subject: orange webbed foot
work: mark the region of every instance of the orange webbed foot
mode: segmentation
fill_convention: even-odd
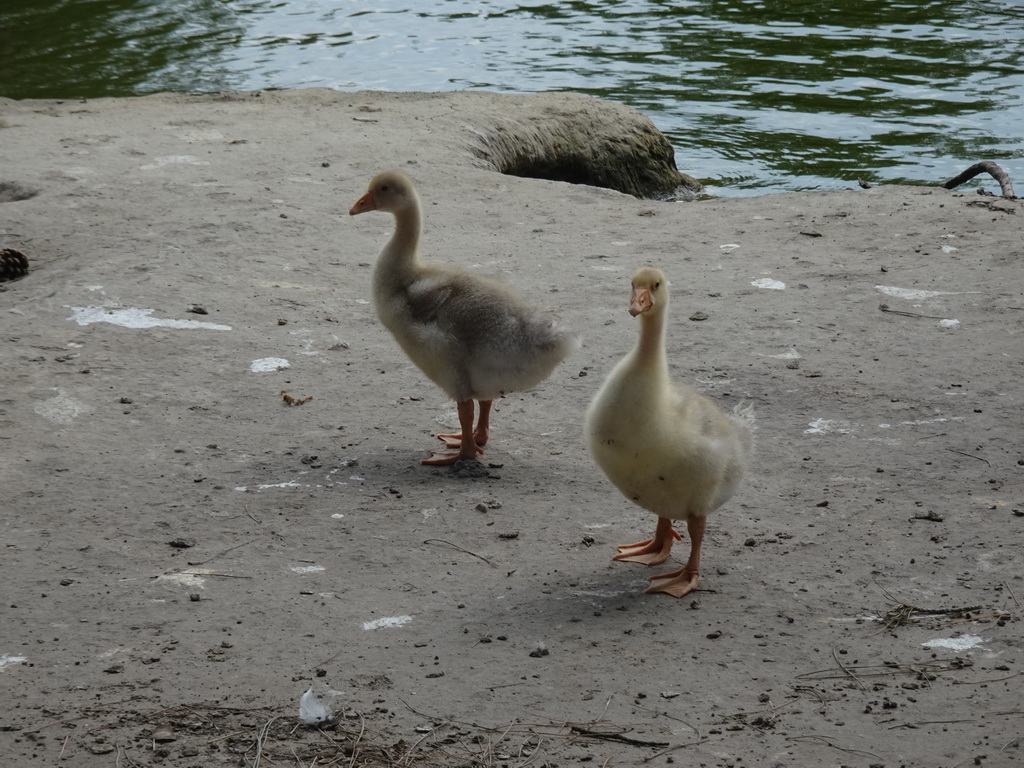
[[[436,435],[437,438],[445,443],[445,447],[449,449],[454,449],[461,448],[463,440],[462,433],[441,433]],[[488,434],[478,432],[474,434],[474,440],[477,446],[481,447],[485,445],[488,438]]]
[[[483,453],[482,445],[487,442],[491,401],[481,401],[480,419],[475,430],[473,428],[474,400],[466,400],[457,402],[457,407],[461,429],[459,433],[441,433],[436,436],[445,443],[446,448],[455,450],[432,450],[433,458],[421,460],[421,464],[436,466],[453,464],[463,459],[474,460]]]
[[[467,440],[464,436],[468,435],[470,439],[468,441],[472,446],[478,449],[487,443],[489,436],[489,426],[492,401],[488,400],[481,400],[479,416],[475,430],[473,426],[474,400],[466,400],[457,402],[457,407],[461,430],[457,433],[440,433],[435,436],[444,443],[447,449],[462,449]],[[460,458],[475,458],[475,456],[464,455]]]
[[[433,457],[421,460],[421,464],[435,466],[451,465],[461,460],[475,460],[483,453],[482,449],[476,448],[473,451],[466,446],[457,451],[452,451],[432,450]]]
[[[619,553],[612,558],[616,561],[641,563],[650,566],[658,565],[668,559],[673,543],[682,540],[682,536],[670,525],[665,526],[660,523],[654,538],[636,543],[616,546]]]
[[[700,574],[687,566],[679,570],[650,577],[652,584],[645,592],[649,594],[663,593],[680,598],[696,590]]]

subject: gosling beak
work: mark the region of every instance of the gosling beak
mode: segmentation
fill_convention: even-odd
[[[349,212],[350,215],[356,215],[368,211],[377,210],[377,205],[372,190],[366,192],[363,196],[359,198],[351,208]]]
[[[640,287],[642,288],[633,288],[629,309],[629,314],[634,317],[650,309],[653,305],[649,289]]]

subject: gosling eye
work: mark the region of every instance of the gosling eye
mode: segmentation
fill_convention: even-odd
[[[389,185],[385,184],[381,186],[381,191],[385,191],[384,192],[388,191],[389,187]]]
[[[656,289],[660,288],[661,283],[659,281],[654,284],[654,288]]]

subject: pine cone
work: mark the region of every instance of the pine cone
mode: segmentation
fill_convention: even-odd
[[[0,282],[17,279],[27,274],[29,270],[29,265],[28,258],[22,253],[16,249],[5,248],[0,251]]]

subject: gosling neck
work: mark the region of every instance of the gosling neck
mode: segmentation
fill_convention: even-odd
[[[417,253],[422,227],[422,214],[419,200],[416,196],[409,204],[392,212],[395,219],[395,229],[393,234],[382,251],[380,257],[381,266],[385,266],[392,270],[414,267],[418,264],[418,257]]]
[[[665,344],[665,325],[666,307],[662,305],[654,308],[640,315],[641,326],[640,333],[636,348],[636,359],[641,363],[666,365]]]

